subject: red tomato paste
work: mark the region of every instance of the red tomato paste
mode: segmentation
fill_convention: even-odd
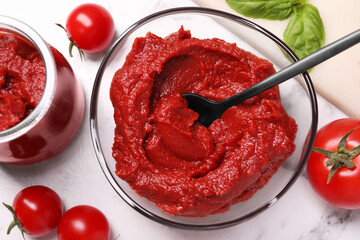
[[[41,55],[33,45],[26,40],[14,34],[4,32],[0,32],[0,131],[5,130],[15,125],[28,116],[37,105],[40,100],[44,90],[45,84],[45,67]]]
[[[159,207],[170,214],[186,216],[205,216],[226,211],[232,204],[249,199],[256,191],[264,186],[279,167],[295,150],[294,140],[297,129],[295,121],[287,115],[280,102],[279,88],[275,87],[236,106],[230,108],[207,128],[196,122],[198,114],[187,107],[187,102],[181,97],[181,93],[194,92],[215,100],[223,100],[257,83],[275,72],[271,63],[220,39],[198,39],[191,36],[190,32],[182,29],[163,39],[149,32],[145,37],[136,39],[123,67],[116,72],[111,85],[110,95],[114,108],[114,117],[116,125],[113,155],[116,161],[116,175],[127,181],[138,194],[152,201]]]

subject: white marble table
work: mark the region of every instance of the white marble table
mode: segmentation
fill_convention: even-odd
[[[89,128],[89,103],[94,77],[103,55],[88,56],[87,61],[81,62],[79,57],[70,58],[67,54],[67,40],[62,30],[55,26],[55,23],[64,23],[69,12],[83,1],[12,0],[2,4],[0,14],[14,17],[23,20],[34,28],[52,45],[66,56],[83,86],[87,100],[86,115],[82,127],[70,146],[59,155],[48,161],[37,165],[25,166],[12,166],[0,164],[0,202],[11,203],[17,192],[28,186],[38,184],[46,185],[52,188],[61,195],[66,209],[82,204],[87,204],[95,206],[105,213],[111,225],[113,239],[120,234],[119,240],[148,239],[166,240],[199,239],[209,240],[214,239],[257,239],[336,240],[354,240],[360,238],[360,211],[350,211],[333,208],[319,199],[310,186],[305,171],[290,190],[273,207],[249,221],[236,226],[220,230],[208,231],[187,231],[170,228],[151,221],[138,213],[121,200],[106,179],[97,161],[91,142]],[[118,34],[140,18],[156,11],[175,6],[194,6],[194,2],[182,0],[139,0],[135,1],[113,0],[101,1],[102,5],[109,9],[115,20]],[[333,120],[347,116],[319,96],[319,127]],[[11,220],[11,215],[4,207],[0,207],[0,240],[21,239],[20,233],[15,228],[10,236],[5,235],[8,224]],[[56,233],[52,232],[49,236],[37,239],[44,240],[56,239]]]

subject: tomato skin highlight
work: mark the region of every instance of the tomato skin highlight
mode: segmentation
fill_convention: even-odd
[[[108,11],[103,7],[99,5],[91,3],[87,3],[78,6],[70,13],[67,19],[66,25],[66,29],[73,42],[77,45],[76,46],[88,53],[97,53],[102,51],[109,45],[113,38],[115,30],[114,29],[114,22],[112,17]]]
[[[58,240],[108,240],[110,237],[110,227],[108,221],[106,217],[101,211],[94,207],[87,205],[78,205],[68,210],[63,216],[60,221],[57,232]]]
[[[335,172],[328,184],[327,185],[327,180],[331,167],[332,166],[326,167],[325,162],[329,159],[324,155],[316,152],[312,152],[307,163],[307,174],[311,185],[317,194],[328,203],[336,207],[346,209],[360,209],[360,153],[353,160],[355,167],[351,168],[342,167]],[[327,150],[335,152],[342,137],[347,133],[360,125],[360,120],[358,119],[345,118],[343,119],[336,120],[322,127],[318,132],[315,140],[314,147],[318,147]],[[346,146],[347,150],[352,149],[360,145],[360,129],[357,129],[349,135]]]
[[[13,208],[17,217],[19,221],[22,225],[29,235],[36,237],[44,236],[56,228],[61,218],[63,211],[63,206],[62,202],[60,198],[56,192],[49,188],[44,186],[36,185],[24,189],[17,194],[13,201]]]

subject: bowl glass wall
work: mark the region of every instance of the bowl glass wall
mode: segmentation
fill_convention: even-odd
[[[105,57],[99,69],[94,85],[91,102],[90,117],[91,134],[95,150],[100,164],[108,180],[118,194],[131,206],[142,214],[156,221],[169,226],[190,229],[213,229],[230,226],[247,220],[255,216],[272,205],[290,188],[301,172],[311,151],[317,126],[317,107],[316,98],[310,78],[306,72],[280,85],[280,90],[283,106],[291,117],[295,119],[298,125],[298,132],[295,140],[296,150],[271,179],[267,185],[261,189],[249,200],[234,205],[225,213],[198,218],[173,216],[156,207],[155,204],[140,196],[115,174],[115,161],[112,156],[112,148],[115,124],[113,117],[114,110],[109,97],[110,85],[115,72],[122,66],[129,52],[136,37],[144,37],[148,31],[160,36],[164,37],[178,30],[182,25],[185,30],[190,30],[193,37],[200,38],[219,38],[232,43],[236,43],[238,47],[245,49],[260,57],[270,60],[278,70],[298,59],[295,55],[282,41],[266,30],[249,21],[237,16],[215,10],[188,7],[171,9],[156,13],[140,20],[122,33]]]

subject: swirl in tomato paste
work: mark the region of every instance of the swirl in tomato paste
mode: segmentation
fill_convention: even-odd
[[[2,32],[0,28],[0,131],[3,131],[17,124],[29,115],[37,105],[41,98],[45,87],[45,67],[41,56],[37,49],[29,42],[21,37],[9,32]]]
[[[279,88],[275,87],[227,110],[220,118],[207,128],[196,122],[198,114],[187,107],[187,102],[181,97],[181,93],[194,92],[215,100],[223,100],[257,83],[275,72],[271,63],[220,39],[198,39],[191,36],[190,32],[182,28],[164,39],[149,32],[145,37],[137,38],[121,69],[116,72],[111,85],[110,95],[114,108],[114,117],[116,125],[112,156],[116,159],[116,175],[127,181],[138,194],[152,201],[159,207],[170,214],[186,216],[205,216],[226,211],[232,204],[249,199],[258,189],[264,186],[279,167],[295,150],[294,140],[297,129],[295,121],[287,115],[280,102]]]

